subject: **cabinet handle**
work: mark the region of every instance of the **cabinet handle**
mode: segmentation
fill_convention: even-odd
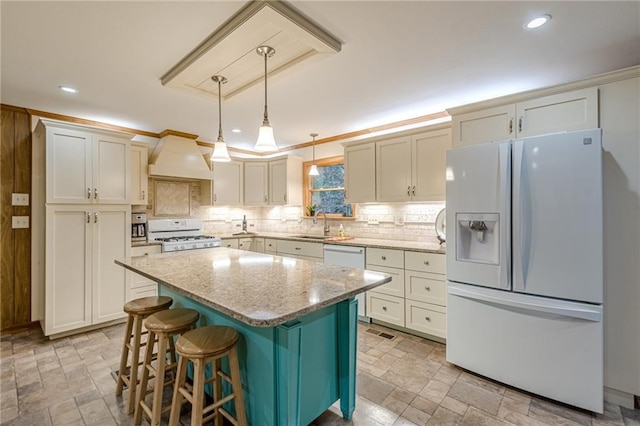
[[[301,247],[295,247],[295,250],[301,250]]]
[[[425,259],[424,264],[428,266],[430,264],[428,260],[427,262]]]
[[[92,188],[87,188],[87,198],[90,199],[92,194],[91,189]]]
[[[214,202],[217,202],[217,194],[214,194]]]
[[[407,196],[408,196],[412,195],[410,193],[411,188],[409,185],[407,188]]]
[[[98,197],[98,189],[96,188],[94,188],[94,199],[97,199]]]
[[[87,220],[86,224],[87,222],[88,224],[91,223],[91,214],[90,212],[86,212]]]
[[[96,211],[94,214],[94,223],[97,223],[98,221],[98,214]]]
[[[518,132],[522,132],[523,126],[523,117],[519,117],[518,126]]]
[[[381,256],[382,260],[386,260],[386,256]]]
[[[415,186],[413,186],[412,191],[412,195],[415,196]]]
[[[514,120],[512,116],[509,120],[508,131],[509,134],[512,134],[513,132],[513,122]]]
[[[287,202],[287,194],[285,194],[284,197],[284,201]]]
[[[430,286],[426,286],[425,289],[426,291],[430,291]]]
[[[267,196],[265,194],[264,198],[264,202],[267,202],[268,200]]]
[[[425,320],[430,322],[431,321],[430,317],[426,316],[425,319]]]
[[[145,200],[145,192],[143,189],[142,194],[142,200]]]
[[[387,311],[387,307],[385,306],[382,307],[383,311]]]

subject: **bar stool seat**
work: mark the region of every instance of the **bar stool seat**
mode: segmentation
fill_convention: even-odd
[[[132,300],[126,303],[123,308],[124,312],[128,314],[128,317],[122,350],[117,382],[116,395],[118,396],[122,395],[125,384],[129,390],[127,409],[129,414],[133,413],[135,408],[136,395],[136,391],[138,380],[138,367],[140,364],[140,349],[147,346],[147,342],[142,342],[142,337],[148,333],[142,331],[143,320],[154,313],[168,309],[173,304],[173,299],[166,296],[151,296]],[[128,365],[129,353],[131,353],[131,363]],[[153,346],[147,350],[153,352]]]
[[[163,392],[165,387],[171,385],[175,382],[175,377],[165,382],[165,373],[174,372],[177,367],[175,347],[173,338],[194,328],[199,318],[199,313],[193,309],[183,308],[176,308],[168,310],[161,311],[149,316],[144,323],[149,333],[149,342],[157,342],[157,364],[154,368],[152,363],[153,359],[151,352],[147,351],[143,365],[143,370],[137,395],[137,402],[135,408],[134,424],[141,424],[143,411],[150,419],[150,424],[154,426],[160,424],[162,413],[168,411],[172,406],[162,407]],[[149,393],[154,393],[151,407],[146,403],[145,398]],[[149,391],[148,383],[151,378],[156,379],[153,388]]]
[[[174,388],[169,425],[174,426],[178,424],[181,406],[186,398],[192,405],[191,425],[200,425],[215,418],[215,425],[222,424],[222,416],[226,417],[233,425],[247,425],[237,351],[237,343],[240,337],[239,333],[232,328],[223,326],[206,326],[185,333],[176,341],[176,351],[179,356],[177,379]],[[214,382],[213,404],[203,408],[204,400],[204,386]],[[190,360],[194,364],[193,386],[186,384],[187,365]],[[236,419],[222,406],[231,400],[235,401]],[[224,356],[228,356],[230,377],[221,370],[221,360]],[[222,379],[231,384],[232,392],[222,398]],[[205,379],[205,368],[207,363],[212,363],[212,377]]]

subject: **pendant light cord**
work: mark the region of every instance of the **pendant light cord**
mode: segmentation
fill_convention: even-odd
[[[264,57],[264,69],[265,91],[265,97],[264,114],[263,125],[269,125],[268,115],[267,102],[267,64],[268,52],[266,51],[263,53]]]
[[[222,123],[221,102],[221,79],[218,79],[218,87],[219,107],[219,130],[218,137],[217,141],[221,142],[224,141],[222,127]]]

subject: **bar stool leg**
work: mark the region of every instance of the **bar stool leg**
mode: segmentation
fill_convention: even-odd
[[[134,330],[133,339],[134,343],[132,353],[132,357],[130,370],[129,387],[128,414],[133,414],[135,407],[139,364],[140,348],[140,343],[142,328],[142,318],[138,315],[134,315],[134,324],[133,326]]]
[[[242,384],[236,345],[229,351],[228,357],[232,382],[236,413],[236,418],[239,425],[247,425],[243,394]]]
[[[169,426],[177,426],[179,421],[181,408],[185,398],[180,389],[185,386],[187,372],[188,360],[184,357],[179,357],[175,382],[170,415]]]
[[[127,363],[129,355],[129,347],[131,343],[131,340],[134,320],[132,315],[128,315],[128,317],[125,334],[124,341],[122,349],[121,358],[120,364],[118,372],[118,379],[116,391],[116,396],[121,396],[123,389],[124,385],[124,381],[123,376],[124,376]]]
[[[155,343],[156,337],[155,332],[149,331],[147,337],[147,342],[141,380],[137,392],[137,396],[135,406],[134,425],[140,425],[142,421],[143,408],[141,406],[140,401],[144,400],[146,396],[149,377],[149,368],[146,366],[150,366],[153,358],[153,346]],[[160,353],[158,350],[158,360],[160,357]]]
[[[159,426],[162,412],[162,402],[164,387],[164,382],[166,366],[167,346],[167,340],[172,338],[164,334],[158,338],[158,352],[156,374],[153,396],[152,415],[150,421],[151,426]]]
[[[205,363],[203,359],[193,359],[194,369],[193,394],[191,424],[193,425],[197,425],[201,424],[203,416],[204,392],[204,374],[205,370],[204,367]]]
[[[222,377],[218,373],[221,369],[221,358],[219,357],[215,359],[213,367],[214,367],[213,373],[215,376],[215,380],[213,384],[214,386],[214,393],[215,397],[214,401],[220,401],[222,397]],[[223,419],[220,410],[216,408],[215,426],[222,426]]]

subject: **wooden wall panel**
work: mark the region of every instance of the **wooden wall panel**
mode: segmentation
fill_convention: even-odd
[[[31,206],[12,206],[12,192],[31,194],[31,146],[30,115],[24,110],[2,106],[1,110],[0,131],[0,278],[0,329],[13,328],[31,323],[31,234],[30,229],[12,229],[12,216],[30,216]]]

